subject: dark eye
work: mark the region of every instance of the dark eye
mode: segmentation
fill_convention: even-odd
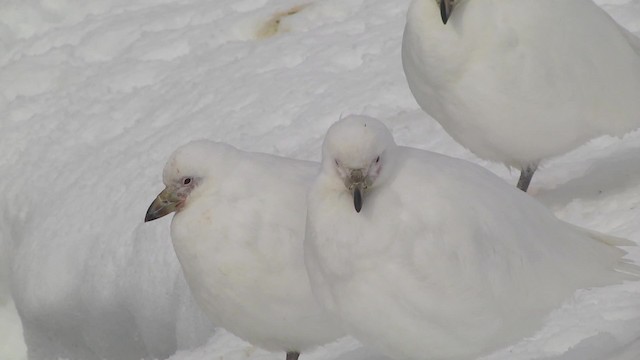
[[[183,183],[185,185],[187,185],[191,183],[192,179],[190,178],[184,178]]]
[[[378,156],[375,161],[377,164],[380,160],[380,156]]]
[[[334,161],[337,167],[338,165],[339,167],[339,163],[337,159],[334,159]]]

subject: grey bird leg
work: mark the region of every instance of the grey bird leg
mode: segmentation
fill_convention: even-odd
[[[298,358],[300,355],[300,353],[299,352],[291,351],[286,353],[286,360],[298,360]]]
[[[536,163],[531,165],[530,165],[521,170],[521,174],[519,180],[517,184],[517,188],[518,188],[526,193],[534,174],[537,169],[538,164]]]

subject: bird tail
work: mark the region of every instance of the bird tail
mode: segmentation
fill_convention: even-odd
[[[622,258],[629,253],[628,252],[618,247],[623,246],[637,246],[638,244],[628,239],[622,238],[583,228],[572,224],[568,224],[573,227],[578,231],[592,239],[615,248],[619,253],[619,257],[617,262],[614,267],[620,273],[625,274],[624,279],[627,280],[640,280],[640,266],[634,263],[629,259]]]
[[[635,52],[639,55],[640,55],[640,38],[639,38],[621,25],[616,22],[616,24],[622,33],[627,39],[629,44]]]

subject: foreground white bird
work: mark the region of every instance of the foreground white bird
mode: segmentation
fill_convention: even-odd
[[[164,169],[163,180],[166,186],[149,208],[144,221],[150,221],[176,211],[171,226],[172,241],[187,281],[196,301],[215,324],[256,345],[271,351],[287,351],[287,360],[296,360],[300,352],[336,339],[344,333],[329,320],[313,298],[303,260],[303,247],[306,207],[306,191],[319,166],[315,163],[288,159],[264,154],[243,152],[228,145],[206,141],[196,141],[177,149],[171,156]]]
[[[421,108],[439,122],[454,139],[482,158],[506,164],[522,171],[518,187],[525,191],[540,161],[566,152],[596,137],[607,134],[619,136],[640,126],[640,40],[621,27],[607,14],[590,0],[413,0],[408,12],[402,47],[403,67],[410,89]]]
[[[341,320],[346,330],[362,342],[396,359],[475,359],[534,333],[542,324],[545,315],[572,295],[576,289],[618,283],[626,279],[636,279],[638,268],[622,259],[624,252],[613,245],[632,245],[629,241],[582,229],[559,220],[535,200],[483,168],[471,163],[426,151],[397,146],[387,128],[380,122],[372,118],[352,116],[335,123],[328,131],[323,146],[321,172],[309,190],[305,258],[314,294],[327,310]]]

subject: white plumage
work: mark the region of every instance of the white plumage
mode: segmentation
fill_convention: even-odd
[[[422,109],[436,119],[454,139],[482,158],[503,163],[522,170],[529,168],[534,171],[540,161],[566,152],[595,137],[607,134],[620,136],[640,125],[640,41],[617,23],[590,0],[455,0],[447,25],[442,22],[439,4],[442,0],[415,0],[410,4],[403,40],[402,57],[405,74],[411,91]]]
[[[633,276],[639,270],[622,259],[625,252],[612,245],[630,245],[628,241],[589,231],[558,220],[544,206],[483,168],[468,162],[429,152],[395,145],[390,133],[382,123],[372,118],[352,116],[339,121],[328,130],[323,147],[322,169],[309,192],[305,258],[314,294],[326,308],[343,322],[345,329],[361,341],[396,359],[474,359],[530,335],[543,324],[544,316],[581,288],[618,283]],[[359,186],[363,192],[360,213],[354,207],[354,193]]]
[[[145,220],[150,221],[176,210],[171,226],[172,241],[188,283],[196,301],[215,324],[256,345],[272,351],[286,351],[289,359],[296,358],[298,353],[341,337],[342,331],[331,322],[315,301],[311,292],[303,260],[303,247],[306,207],[306,192],[311,179],[318,170],[318,164],[262,154],[244,152],[227,145],[206,141],[198,141],[187,144],[175,151],[167,162],[163,176],[166,187],[150,207]]]

